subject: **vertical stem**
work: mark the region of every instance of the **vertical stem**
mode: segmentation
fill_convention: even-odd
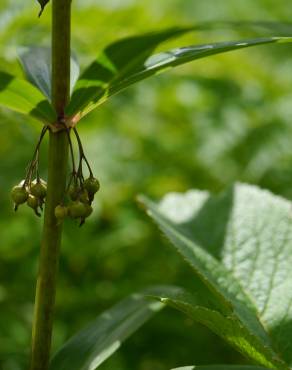
[[[34,317],[32,339],[31,370],[48,370],[49,366],[55,300],[59,253],[61,243],[62,229],[62,225],[58,224],[54,214],[54,209],[63,200],[66,184],[68,157],[68,141],[66,131],[62,131],[57,133],[50,132],[48,160],[48,177],[47,194],[42,239],[36,292]],[[52,7],[52,101],[57,113],[59,122],[64,120],[64,110],[69,100],[70,92],[70,40],[71,0],[53,0]]]
[[[70,94],[70,35],[71,31],[70,22],[70,16],[71,0],[53,0],[53,9],[52,32],[52,102],[60,118],[64,118],[64,109],[68,102]]]

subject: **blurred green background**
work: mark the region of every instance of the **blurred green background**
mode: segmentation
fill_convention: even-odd
[[[244,50],[196,62],[144,82],[115,97],[80,123],[79,130],[89,158],[102,184],[102,189],[95,203],[95,214],[81,230],[72,222],[66,222],[60,267],[54,339],[54,351],[70,336],[99,313],[130,293],[154,284],[169,283],[179,284],[195,289],[196,282],[190,269],[168,245],[135,203],[135,196],[142,192],[156,199],[170,191],[185,191],[191,187],[219,191],[235,181],[243,181],[260,185],[292,200],[292,77],[291,46],[280,45]],[[0,368],[4,370],[27,369],[34,293],[42,222],[24,207],[14,214],[9,196],[10,188],[22,179],[41,128],[39,124],[1,108],[0,118]],[[73,47],[83,68],[108,43],[120,37],[174,25],[187,25],[209,20],[259,20],[289,22],[292,18],[292,8],[287,0],[162,0],[73,0]],[[101,366],[100,370],[167,370],[178,365],[222,363],[244,363],[243,359],[208,330],[169,309],[161,313],[138,332],[109,360]],[[37,14],[39,9],[36,1],[0,0],[0,69],[22,75],[16,59],[16,47],[20,45],[50,45],[50,5],[39,21]],[[208,42],[272,34],[267,30],[221,30],[193,33],[162,48]],[[42,148],[42,177],[46,178],[46,157],[47,141]]]

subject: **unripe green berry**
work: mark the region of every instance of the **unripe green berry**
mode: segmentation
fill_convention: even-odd
[[[62,220],[66,218],[68,215],[68,208],[66,206],[62,205],[58,205],[55,209],[55,216],[58,220]]]
[[[79,200],[83,203],[87,204],[89,201],[88,191],[85,189],[83,189],[79,194]]]
[[[82,218],[81,216],[80,222],[80,226],[79,224],[80,228],[85,222],[85,219],[89,217],[93,211],[93,209],[91,205],[89,204],[85,204],[85,212],[83,216]]]
[[[34,185],[38,183],[40,183],[46,187],[47,187],[47,185],[46,181],[41,178],[37,179],[37,178],[32,181],[32,185]]]
[[[31,190],[30,188],[30,193],[37,198],[42,199],[44,199],[46,197],[47,189],[46,185],[42,182],[37,182],[36,184],[32,185]]]
[[[89,177],[89,178],[85,180],[83,185],[86,190],[87,190],[89,195],[94,195],[100,189],[100,185],[99,181],[95,178],[93,177]]]
[[[75,201],[71,203],[68,208],[69,212],[69,215],[73,218],[81,218],[85,217],[87,210],[87,205],[79,201]]]
[[[39,206],[39,202],[38,198],[32,195],[29,195],[28,199],[27,200],[27,205],[31,208],[35,210],[37,210],[38,206]]]
[[[39,212],[38,208],[41,204],[42,201],[40,200],[36,197],[30,194],[27,200],[27,205],[34,210],[35,214],[39,217],[42,215]]]
[[[71,200],[76,201],[78,198],[80,192],[80,188],[76,185],[74,184],[69,187],[69,189],[68,193],[71,199]]]
[[[11,192],[11,196],[15,204],[18,205],[22,204],[26,202],[29,196],[28,192],[27,191],[24,187],[20,186],[14,186]]]
[[[92,206],[88,204],[84,205],[86,206],[86,211],[84,217],[85,218],[87,218],[92,214],[93,210]]]

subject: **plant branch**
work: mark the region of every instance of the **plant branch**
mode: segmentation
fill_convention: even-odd
[[[50,354],[53,322],[59,254],[62,232],[62,226],[57,220],[54,213],[56,206],[62,202],[65,193],[68,163],[68,140],[66,131],[61,131],[57,133],[50,132],[48,162],[48,180],[43,231],[36,294],[32,341],[31,370],[48,370]],[[70,88],[70,18],[71,0],[53,0],[52,7],[52,101],[58,117],[59,126],[65,119],[64,114],[65,108],[69,100]]]

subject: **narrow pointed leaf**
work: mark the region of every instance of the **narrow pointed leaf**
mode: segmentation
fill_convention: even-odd
[[[291,42],[292,38],[286,37],[270,37],[236,41],[213,43],[202,45],[188,46],[174,49],[158,54],[153,54],[152,51],[161,43],[172,37],[176,37],[191,30],[190,28],[167,37],[156,39],[148,49],[147,36],[127,39],[114,44],[105,49],[100,58],[95,61],[82,75],[77,83],[70,103],[67,109],[67,114],[71,116],[77,115],[80,118],[105,101],[111,96],[138,82],[176,66],[182,65],[195,60],[200,59],[214,55],[259,45],[287,42]],[[146,44],[143,50],[143,43]],[[140,44],[138,48],[135,44]]]
[[[207,21],[196,25],[196,30],[201,31],[206,31],[213,30],[217,31],[223,29],[233,30],[238,31],[238,30],[243,31],[251,31],[257,34],[260,32],[263,37],[263,30],[266,36],[270,36],[270,32],[274,35],[281,36],[292,36],[292,24],[291,22],[263,21],[260,20],[256,21],[220,21],[222,20],[217,21],[211,20],[213,21]]]
[[[150,57],[155,49],[162,43],[191,31],[195,27],[182,27],[180,28],[172,28],[165,30],[126,38],[115,42],[106,47],[97,60],[90,64],[82,74],[74,90],[71,101],[67,109],[68,115],[73,115],[79,112],[83,115],[88,111],[88,107],[91,103],[95,106],[108,88],[111,81],[118,76],[124,76],[134,72],[138,68]]]
[[[262,38],[249,40],[245,40],[226,42],[213,43],[202,45],[189,46],[173,49],[168,51],[153,55],[147,59],[142,67],[135,72],[113,81],[109,88],[109,96],[110,96],[120,91],[133,84],[159,73],[166,71],[170,68],[178,66],[200,59],[215,55],[250,47],[255,46],[277,43],[292,42],[292,38],[288,37],[272,37],[268,38]]]
[[[52,77],[51,49],[44,47],[25,47],[20,49],[19,56],[20,61],[23,69],[28,80],[33,84],[51,101],[51,97],[52,91],[51,83]],[[71,56],[71,61],[70,86],[72,92],[76,82],[78,79],[80,70],[79,65],[75,57]]]
[[[156,313],[163,308],[164,304],[144,297],[147,292],[139,294],[135,294],[124,300],[98,317],[93,323],[74,336],[56,353],[51,362],[50,370],[95,370],[120,347],[123,342]],[[150,294],[150,289],[146,294]]]
[[[48,101],[44,97],[40,91],[28,82],[6,73],[0,71],[0,105],[15,111],[32,117],[45,123],[54,123],[56,119],[56,115],[54,110]]]
[[[143,201],[149,213],[202,280],[222,304],[231,305],[232,311],[250,333],[261,340],[262,344],[276,354],[276,359],[283,363],[276,366],[280,369],[288,368],[292,363],[292,332],[291,328],[292,316],[292,228],[291,203],[266,191],[259,190],[255,187],[246,185],[237,185],[219,197],[212,196],[205,192],[191,191],[185,194],[169,194],[160,204],[155,204],[145,198]]]

